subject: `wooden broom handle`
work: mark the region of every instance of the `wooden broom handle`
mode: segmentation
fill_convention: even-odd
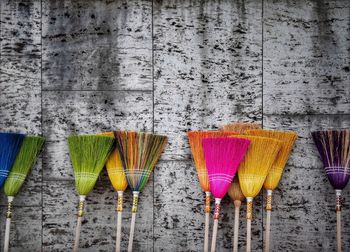
[[[117,227],[116,244],[116,252],[120,252],[121,250],[121,235],[122,221],[123,203],[123,191],[118,191],[117,209]]]
[[[139,192],[135,191],[133,193],[133,197],[132,214],[131,224],[129,238],[128,248],[128,252],[132,252],[133,246],[133,241],[135,225],[136,215],[138,206],[138,202]]]
[[[78,212],[77,224],[76,228],[75,239],[73,251],[76,252],[79,250],[80,231],[81,230],[82,218],[84,214],[85,197],[87,197],[81,195],[80,198]]]
[[[10,229],[12,214],[12,204],[14,197],[12,196],[8,196],[8,204],[6,216],[7,216],[6,221],[5,237],[4,240],[4,252],[8,252],[9,250],[9,245],[10,233]]]
[[[267,190],[267,197],[266,210],[267,214],[266,219],[266,224],[265,239],[265,243],[264,252],[269,252],[270,250],[270,226],[271,220],[272,202],[272,190]]]
[[[205,227],[204,244],[204,252],[208,252],[209,240],[209,232],[210,214],[210,207],[211,193],[209,192],[204,192],[206,193],[205,204]]]
[[[337,252],[341,252],[342,250],[341,232],[341,207],[342,203],[341,194],[341,190],[336,190],[336,210],[337,228]]]
[[[234,203],[235,207],[235,211],[234,228],[234,233],[233,250],[234,252],[238,252],[238,241],[239,223],[239,217],[241,202],[240,200],[235,200]]]
[[[251,252],[251,224],[252,218],[253,212],[252,214],[253,206],[253,198],[249,197],[247,197],[247,238],[246,236],[247,241],[246,248],[246,252]]]
[[[220,214],[220,207],[221,199],[217,198],[215,198],[215,205],[214,218],[213,233],[212,237],[211,252],[215,252],[216,248],[216,242],[218,226],[218,222]]]

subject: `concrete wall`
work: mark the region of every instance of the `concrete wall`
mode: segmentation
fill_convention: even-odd
[[[89,133],[116,129],[143,130],[167,134],[170,140],[165,153],[141,196],[135,236],[135,251],[201,251],[203,240],[203,198],[192,163],[185,133],[191,129],[215,129],[227,122],[240,120],[261,122],[267,128],[297,130],[299,137],[280,185],[274,196],[275,208],[272,219],[272,251],[335,251],[335,197],[324,173],[310,137],[310,130],[333,127],[350,127],[350,4],[348,0],[328,1],[282,0],[163,1],[63,0],[1,0],[0,11],[0,131],[18,131],[44,135],[48,139],[44,152],[15,201],[14,216],[11,237],[12,251],[69,251],[72,246],[78,200],[74,187],[74,178],[67,150],[66,137],[73,133]],[[81,238],[82,251],[113,251],[115,238],[115,194],[104,171],[88,200]],[[218,237],[217,251],[232,251],[233,205],[225,198]],[[253,228],[253,251],[261,251],[263,246],[264,197],[260,195],[256,201]],[[350,249],[350,205],[346,200],[343,213],[343,239],[346,251]],[[129,229],[131,194],[127,191],[122,246],[126,248]],[[6,200],[2,193],[0,203],[1,245],[3,241]],[[245,241],[244,211],[241,217],[240,251],[244,249]],[[349,199],[350,193],[346,189],[344,196]]]

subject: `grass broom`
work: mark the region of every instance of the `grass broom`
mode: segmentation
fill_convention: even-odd
[[[241,189],[247,201],[247,211],[246,215],[247,221],[247,238],[246,251],[249,252],[251,251],[251,225],[253,213],[253,200],[259,193],[261,189],[271,167],[280,149],[281,145],[281,141],[275,139],[253,136],[244,135],[240,136],[233,136],[233,138],[240,137],[248,138],[251,142],[248,150],[238,170],[239,181]]]
[[[2,187],[16,158],[25,135],[21,134],[11,133],[1,133],[0,131],[0,188]]]
[[[230,123],[223,126],[223,130],[226,131],[233,131],[238,133],[243,134],[248,130],[255,129],[260,129],[261,127],[261,125],[257,123],[251,123],[237,122],[235,123]]]
[[[232,201],[233,201],[235,209],[234,229],[233,252],[238,252],[238,242],[239,222],[239,216],[241,203],[244,199],[245,198],[240,188],[238,176],[236,176],[231,184],[231,185],[228,191],[228,194]]]
[[[204,138],[225,137],[235,134],[235,132],[210,131],[191,131],[187,133],[192,154],[193,159],[202,191],[205,193],[205,210],[204,208],[205,216],[205,223],[204,246],[204,252],[208,252],[209,236],[209,221],[211,208],[210,207],[211,196],[209,180],[203,152],[202,141]]]
[[[214,221],[212,241],[211,248],[211,252],[215,252],[219,215],[220,217],[220,204],[222,199],[226,194],[235,175],[238,167],[248,148],[250,141],[242,138],[208,138],[203,140],[203,147],[206,165],[207,166],[211,192],[215,198],[215,204]]]
[[[5,234],[4,243],[4,252],[8,252],[9,248],[10,227],[12,215],[12,203],[15,197],[18,193],[24,182],[29,172],[34,165],[39,154],[45,141],[44,137],[32,136],[26,136],[23,141],[20,149],[14,162],[11,170],[5,182],[4,187],[4,192],[8,199],[8,203]]]
[[[79,202],[78,215],[74,246],[73,250],[74,252],[78,251],[82,218],[84,214],[84,208],[86,196],[90,193],[94,186],[100,173],[103,168],[112,148],[114,140],[114,137],[91,135],[74,135],[68,137],[68,142],[70,155],[75,177],[75,183],[76,189],[79,195]]]
[[[312,132],[313,138],[321,157],[327,175],[330,182],[332,186],[335,190],[336,196],[336,205],[337,227],[337,251],[342,252],[341,230],[341,206],[342,200],[341,195],[342,191],[348,183],[350,176],[350,130],[327,130],[325,131],[318,131]]]
[[[268,174],[264,183],[264,187],[267,193],[267,202],[266,209],[267,215],[266,219],[265,244],[264,251],[267,252],[270,250],[270,227],[272,207],[272,193],[277,187],[282,176],[283,171],[287,162],[294,144],[297,137],[297,133],[290,131],[264,130],[249,130],[245,133],[251,135],[272,138],[279,140],[282,142],[280,150]]]
[[[124,168],[127,180],[130,187],[133,191],[133,195],[132,216],[128,248],[128,252],[132,252],[134,232],[138,202],[139,194],[145,186],[154,167],[161,155],[167,142],[167,137],[153,134],[140,132],[141,133],[133,132],[120,131],[115,133],[116,139],[116,145],[119,151]]]
[[[116,207],[117,215],[117,225],[116,246],[116,252],[120,252],[121,240],[122,217],[123,207],[123,194],[127,187],[128,186],[126,177],[123,166],[118,149],[116,147],[111,153],[106,163],[106,167],[108,175],[113,187],[117,193],[117,209]],[[115,137],[114,132],[106,132],[100,134],[106,136]]]

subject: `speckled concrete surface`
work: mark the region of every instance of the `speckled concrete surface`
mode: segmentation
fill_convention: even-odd
[[[350,127],[350,3],[346,0],[293,0],[185,1],[169,0],[140,1],[102,0],[75,1],[71,0],[2,0],[0,6],[0,130],[43,134],[48,140],[41,157],[14,203],[14,216],[11,235],[11,251],[69,251],[72,247],[78,199],[74,187],[74,180],[66,143],[66,136],[73,133],[87,133],[117,129],[132,129],[158,132],[169,135],[169,144],[151,179],[140,197],[140,209],[136,222],[134,251],[202,251],[203,235],[203,198],[192,162],[185,133],[191,129],[215,129],[230,121],[241,120],[262,122],[265,128],[288,129],[297,131],[300,135],[273,200],[271,251],[335,251],[335,229],[334,194],[321,167],[317,152],[310,137],[310,131],[323,127]],[[86,213],[81,234],[81,251],[113,251],[116,231],[115,195],[104,170],[87,201]],[[225,197],[218,235],[217,251],[232,251],[233,223],[233,205]],[[253,227],[253,251],[263,251],[264,197],[262,193],[256,200]],[[129,231],[131,191],[125,193],[122,247],[126,251]],[[350,248],[349,203],[345,200],[343,215],[343,239],[345,251]],[[0,241],[2,250],[6,198],[0,194]],[[244,252],[245,244],[244,204],[241,213],[239,248]],[[347,188],[344,192],[345,199],[350,197],[350,193]]]

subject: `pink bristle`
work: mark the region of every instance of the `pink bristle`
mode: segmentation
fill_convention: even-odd
[[[205,159],[209,177],[210,187],[211,192],[215,198],[223,198],[227,192],[236,173],[239,165],[245,154],[251,141],[241,138],[207,138],[202,141]]]

